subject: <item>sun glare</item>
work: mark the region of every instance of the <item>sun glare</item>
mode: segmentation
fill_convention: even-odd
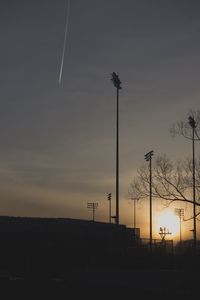
[[[179,232],[179,230],[180,226],[179,219],[174,213],[170,212],[163,212],[157,216],[156,227],[157,233],[160,231],[160,227],[164,228],[165,227],[167,231],[168,231],[172,234],[170,235],[176,236]]]

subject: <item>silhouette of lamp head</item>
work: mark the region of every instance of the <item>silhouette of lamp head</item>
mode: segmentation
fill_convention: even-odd
[[[110,75],[112,76],[111,79],[111,80],[116,88],[118,89],[122,89],[121,84],[121,82],[118,75],[114,72]]]
[[[170,230],[165,227],[160,227],[159,235],[161,236],[161,240],[164,241],[165,241],[166,234],[167,235],[171,234],[172,233],[168,231]]]
[[[189,116],[188,119],[188,121],[190,125],[193,129],[196,128],[196,122],[192,116]]]

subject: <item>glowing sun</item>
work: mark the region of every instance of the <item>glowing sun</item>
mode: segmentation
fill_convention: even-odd
[[[156,223],[156,227],[157,233],[160,231],[160,227],[164,228],[164,227],[174,236],[178,234],[180,227],[179,219],[174,213],[170,212],[164,212],[160,214],[157,217]]]

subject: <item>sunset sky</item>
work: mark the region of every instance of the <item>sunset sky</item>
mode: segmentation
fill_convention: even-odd
[[[113,198],[113,214],[115,193],[115,133],[116,111],[116,91],[110,80],[113,71],[119,74],[123,88],[120,92],[120,223],[133,226],[133,206],[128,197],[129,185],[136,171],[144,163],[144,154],[153,149],[156,155],[165,153],[173,160],[191,155],[191,142],[181,137],[172,138],[169,131],[172,123],[185,118],[189,109],[200,109],[200,87],[199,83],[200,57],[200,2],[196,0],[171,0],[165,1],[155,0],[71,0],[70,18],[62,80],[62,85],[58,83],[64,35],[67,7],[67,0],[20,0],[16,1],[2,0],[0,4],[0,34],[1,38],[0,57],[0,99],[1,103],[0,116],[0,215],[64,217],[72,218],[91,219],[91,214],[87,208],[87,202],[99,202],[96,217],[98,221],[108,221],[108,207],[107,194],[111,191]],[[148,199],[138,204],[137,221],[143,235],[148,235]],[[164,208],[157,202],[154,206],[154,222]],[[184,224],[186,234],[191,237],[192,224]],[[196,152],[200,152],[200,144],[196,143]]]

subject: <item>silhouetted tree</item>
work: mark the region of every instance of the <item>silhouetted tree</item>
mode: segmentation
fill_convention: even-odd
[[[177,134],[181,135],[188,139],[192,141],[192,178],[193,176],[192,185],[193,189],[192,187],[193,193],[192,191],[193,197],[193,214],[194,226],[193,230],[194,236],[194,248],[196,248],[196,217],[198,213],[196,210],[196,205],[197,201],[196,199],[197,193],[196,184],[197,186],[196,177],[196,170],[195,149],[195,141],[199,141],[200,139],[200,111],[195,111],[190,109],[188,112],[187,120],[180,121],[173,125],[171,132],[174,136]]]
[[[161,156],[158,156],[154,162],[154,165],[152,169],[152,197],[165,200],[165,204],[168,206],[172,203],[176,201],[180,201],[185,203],[189,203],[193,204],[192,191],[192,160],[188,158],[184,160],[180,160],[175,163],[169,160],[166,154]],[[144,198],[149,197],[149,168],[147,165],[143,165],[142,167],[138,169],[138,173],[130,185],[129,193],[131,198],[136,199],[140,199]],[[195,164],[196,178],[196,204],[199,210],[195,213],[197,217],[200,213],[200,159],[198,159]]]
[[[186,159],[182,161],[179,161],[175,164],[170,161],[166,155],[160,156],[155,161],[153,170],[152,191],[152,197],[158,198],[166,200],[167,205],[169,205],[175,201],[180,201],[193,204],[199,208],[190,219],[194,218],[194,215],[198,216],[200,213],[200,159],[196,160],[194,156],[194,141],[200,141],[200,111],[195,111],[190,109],[185,119],[174,124],[173,125],[170,131],[172,136],[181,135],[185,138],[193,141],[193,159]],[[138,174],[131,184],[131,187],[129,193],[132,199],[141,199],[149,196],[149,168],[145,165],[138,170]],[[193,189],[193,195],[191,194]]]

